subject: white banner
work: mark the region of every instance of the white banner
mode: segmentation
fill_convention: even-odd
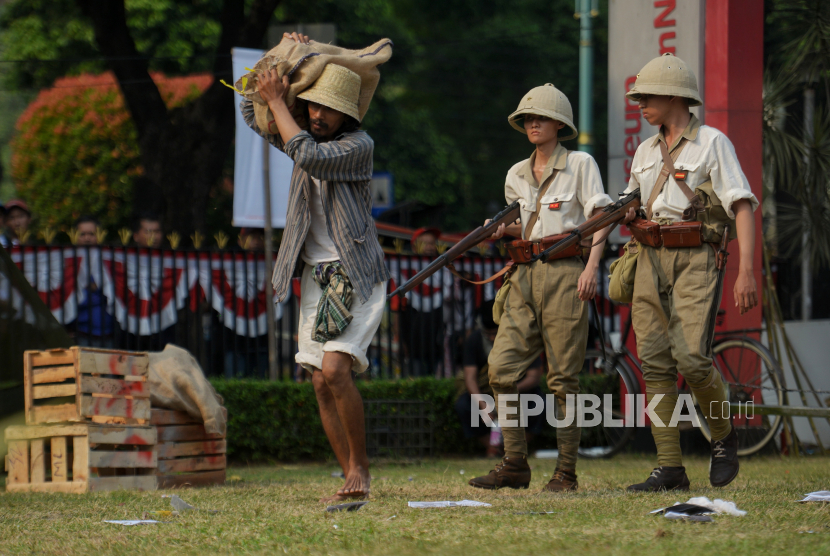
[[[235,139],[233,225],[237,227],[249,227],[264,228],[264,197],[262,163],[264,139],[255,133],[246,125],[239,108],[242,97],[234,93],[234,106],[236,126]],[[272,226],[276,228],[285,228],[290,180],[293,168],[293,161],[279,150],[268,145],[269,154]],[[234,82],[240,76],[249,72],[245,68],[252,68],[265,52],[259,50],[233,47],[232,52]]]
[[[650,60],[668,51],[684,60],[695,73],[702,98],[704,89],[704,64],[705,0],[609,0],[608,121],[608,191],[615,201],[627,185],[633,157],[638,145],[649,137],[657,133],[657,129],[651,126],[642,118],[637,104],[626,99],[624,95],[633,85],[639,70]],[[612,234],[611,242],[620,242],[619,227]],[[696,107],[692,110],[703,123],[703,109]]]

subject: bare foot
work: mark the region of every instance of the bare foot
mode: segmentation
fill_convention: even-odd
[[[368,470],[360,466],[353,466],[346,478],[346,481],[343,487],[338,491],[336,496],[345,497],[352,499],[357,498],[362,498],[368,496],[370,492],[370,476]]]

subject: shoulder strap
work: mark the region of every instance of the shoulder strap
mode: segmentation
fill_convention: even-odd
[[[659,142],[664,163],[664,170],[667,170],[666,178],[664,178],[664,184],[669,174],[673,175],[676,183],[690,202],[690,206],[685,209],[683,213],[683,221],[694,220],[698,212],[702,212],[704,208],[703,204],[699,197],[693,192],[685,182],[686,171],[676,171],[673,164],[673,160],[676,160],[679,153],[688,141],[684,138],[676,150],[673,156],[669,156],[668,148],[663,141]]]
[[[529,218],[524,231],[524,238],[528,240],[530,239],[530,235],[535,225],[538,220],[541,209],[541,200],[558,174],[559,169],[554,169],[551,175],[539,189],[536,202],[536,210]]]
[[[674,172],[673,160],[676,160],[680,153],[684,148],[687,141],[685,138],[681,138],[681,142],[670,157],[664,141],[659,141],[662,155],[663,155],[663,164],[662,168],[649,197],[646,208],[646,212],[647,220],[651,220],[653,215],[652,208],[653,204],[662,191],[670,173]]]

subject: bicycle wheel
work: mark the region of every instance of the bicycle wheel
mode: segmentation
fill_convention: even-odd
[[[762,344],[754,339],[742,337],[737,338],[733,337],[718,341],[713,349],[715,367],[721,373],[730,403],[746,403],[751,401],[755,407],[766,405],[784,405],[784,376],[779,364]],[[738,456],[750,456],[762,449],[777,433],[782,423],[782,415],[756,415],[752,409],[746,411],[742,409],[739,414],[734,414],[732,422],[738,433]],[[699,408],[696,405],[701,424],[701,431],[708,441],[712,440],[708,425]]]
[[[597,394],[601,401],[599,411],[604,417],[606,410],[606,394],[611,394],[610,412],[615,419],[623,419],[625,409],[624,394],[640,394],[639,382],[624,360],[613,356],[614,352],[608,349],[611,365],[606,365],[601,351],[592,349],[586,351],[585,362],[579,376],[581,394]],[[604,421],[593,427],[582,427],[578,455],[590,459],[608,458],[622,450],[635,433],[634,425],[626,427],[608,427]]]

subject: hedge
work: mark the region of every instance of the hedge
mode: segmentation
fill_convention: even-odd
[[[235,461],[254,461],[273,460],[286,461],[309,460],[330,460],[334,457],[322,427],[313,387],[309,381],[305,383],[212,379],[212,383],[223,399],[228,412],[228,456]],[[454,405],[457,398],[458,383],[452,379],[421,378],[395,381],[356,381],[363,400],[393,399],[431,402],[433,414],[433,455],[481,454],[483,448],[474,440],[467,440],[463,436]],[[532,444],[531,448],[552,447],[555,442],[554,428],[545,427],[543,434]],[[603,385],[580,376],[581,392],[602,393]]]

